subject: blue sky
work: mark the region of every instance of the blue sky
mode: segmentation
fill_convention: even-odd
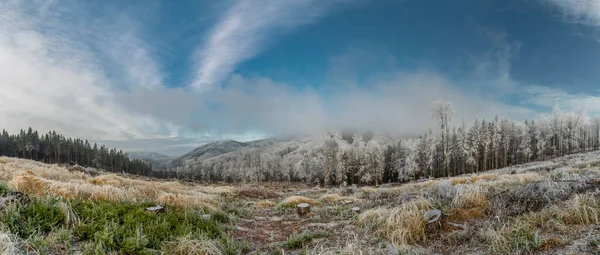
[[[589,116],[600,114],[599,73],[596,69],[600,61],[600,0],[467,0],[455,1],[433,0],[286,0],[173,1],[161,0],[136,1],[8,0],[0,3],[0,94],[0,122],[11,132],[29,126],[42,130],[54,129],[66,134],[104,142],[131,150],[144,149],[176,154],[207,141],[222,139],[250,140],[278,134],[317,133],[335,129],[370,130],[408,135],[418,134],[431,125],[429,109],[435,100],[451,100],[456,110],[455,120],[492,117],[496,114],[522,120],[535,118],[556,104],[566,111],[577,111],[584,106]]]

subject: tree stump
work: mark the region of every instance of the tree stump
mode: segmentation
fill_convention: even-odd
[[[296,206],[296,212],[299,216],[303,216],[309,213],[310,213],[310,205],[307,203],[301,203]]]
[[[154,206],[146,208],[146,211],[158,213],[160,213],[164,212],[164,207],[159,205],[155,205],[157,206]]]

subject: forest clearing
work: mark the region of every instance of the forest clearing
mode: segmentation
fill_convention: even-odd
[[[549,161],[537,162],[476,174],[398,184],[359,187],[353,186],[326,188],[299,183],[271,182],[239,184],[234,186],[153,179],[135,176],[86,171],[82,168],[46,164],[28,160],[0,157],[0,173],[2,200],[0,216],[0,248],[4,254],[483,254],[573,254],[592,253],[598,250],[600,242],[598,227],[600,204],[600,151],[566,156]],[[294,208],[299,203],[309,203],[312,209],[307,215],[299,216]],[[154,205],[164,206],[164,212],[150,212],[145,209]],[[423,218],[432,214],[437,219]]]

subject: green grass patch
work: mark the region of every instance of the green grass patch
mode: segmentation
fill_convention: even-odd
[[[283,245],[285,248],[292,249],[302,248],[305,244],[309,243],[314,239],[322,238],[327,237],[329,236],[329,232],[322,230],[311,232],[307,231],[303,232],[288,239]]]
[[[14,190],[7,185],[9,184],[2,182],[0,182],[0,196],[3,196],[14,193]]]
[[[64,215],[57,204],[59,200],[56,198],[44,197],[40,197],[31,201],[26,205],[12,205],[6,208],[2,213],[0,221],[9,229],[11,233],[15,234],[24,239],[26,239],[35,234],[44,234],[49,232],[54,228],[60,226],[64,220]]]
[[[84,254],[150,254],[163,249],[165,245],[184,236],[191,240],[203,240],[208,239],[221,244],[223,254],[242,254],[243,247],[236,244],[226,237],[220,223],[229,222],[229,215],[220,212],[212,213],[211,217],[207,219],[202,216],[207,212],[200,210],[166,208],[164,213],[155,213],[144,210],[151,204],[139,203],[119,203],[99,202],[80,200],[71,200],[49,197],[32,196],[28,203],[11,205],[0,212],[0,223],[12,233],[27,241],[28,248],[43,255],[50,252],[68,251],[74,240],[80,240],[84,242],[83,249]],[[69,217],[72,222],[72,217],[77,217],[77,224],[69,224]]]
[[[120,249],[124,252],[142,254],[145,249],[159,249],[163,242],[172,240],[177,237],[186,235],[197,236],[205,236],[212,239],[224,237],[217,221],[228,221],[228,216],[221,214],[216,214],[210,219],[201,218],[204,212],[197,210],[168,210],[164,213],[155,214],[145,211],[146,205],[124,204],[113,204],[106,202],[91,202],[73,201],[71,205],[83,223],[75,229],[76,234],[85,240],[91,240],[98,245],[105,247],[109,250],[116,250]]]

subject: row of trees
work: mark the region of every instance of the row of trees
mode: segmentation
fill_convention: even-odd
[[[551,114],[542,116],[534,121],[516,122],[503,118],[496,117],[490,121],[477,119],[469,126],[465,120],[460,126],[452,126],[453,107],[449,102],[438,102],[432,110],[432,116],[439,124],[435,132],[431,129],[418,138],[396,139],[375,135],[334,133],[310,139],[302,139],[279,143],[272,146],[260,148],[248,148],[200,161],[190,161],[181,166],[166,171],[154,172],[162,177],[187,178],[208,181],[227,181],[231,182],[275,180],[286,181],[300,181],[330,185],[352,184],[365,185],[402,181],[421,178],[451,176],[469,173],[475,173],[538,160],[544,160],[569,154],[600,149],[600,119],[590,120],[583,111],[573,113],[563,112],[556,106]]]
[[[66,164],[76,164],[104,169],[108,171],[147,175],[152,175],[152,168],[150,164],[140,160],[130,160],[122,151],[115,149],[109,149],[103,145],[99,146],[95,143],[92,145],[86,140],[67,138],[53,131],[41,135],[30,127],[27,131],[22,130],[17,134],[9,134],[6,130],[2,130],[0,137],[0,156],[18,157],[40,161],[47,163]]]

